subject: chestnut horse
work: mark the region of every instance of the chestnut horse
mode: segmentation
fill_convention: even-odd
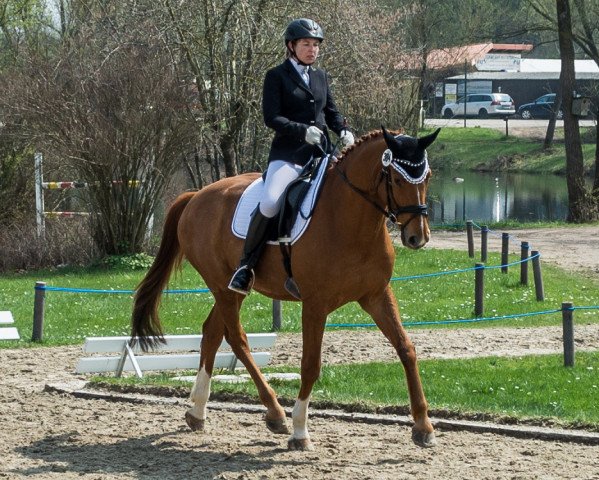
[[[330,166],[308,229],[293,247],[292,268],[302,296],[302,336],[301,385],[292,414],[293,431],[288,441],[289,449],[309,450],[313,449],[307,427],[309,398],[321,368],[321,349],[327,315],[348,302],[356,301],[371,317],[396,350],[405,370],[413,419],[412,438],[417,445],[428,447],[436,443],[418,370],[415,349],[401,323],[397,302],[389,284],[395,259],[394,248],[385,222],[390,219],[400,225],[402,244],[416,250],[427,243],[430,234],[427,218],[426,195],[430,172],[425,150],[435,139],[439,130],[420,139],[403,135],[392,136],[384,129],[362,137]],[[259,175],[245,174],[219,180],[199,191],[181,194],[168,210],[158,255],[136,292],[132,317],[132,334],[145,350],[160,342],[163,334],[158,313],[161,294],[173,270],[185,257],[199,273],[214,296],[215,302],[204,324],[199,369],[191,395],[193,406],[184,415],[191,430],[204,430],[215,355],[224,337],[255,383],[261,400],[266,408],[265,423],[273,433],[288,433],[285,412],[251,356],[246,335],[239,318],[240,308],[245,297],[227,288],[231,276],[238,265],[243,242],[231,232],[232,217],[242,192]],[[284,288],[286,275],[279,246],[268,244],[256,269],[255,290],[270,298],[282,300],[295,300]]]

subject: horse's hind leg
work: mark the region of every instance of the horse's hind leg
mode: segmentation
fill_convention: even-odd
[[[239,310],[243,300],[239,294],[228,291],[215,294],[219,316],[223,319],[225,326],[225,337],[237,358],[242,362],[255,384],[260,398],[267,411],[265,417],[266,425],[273,433],[282,434],[288,433],[285,412],[278,402],[275,392],[269,385],[254,360],[251,354],[246,334],[239,320]]]
[[[412,414],[415,424],[412,431],[412,440],[418,445],[424,447],[433,447],[436,442],[433,427],[428,416],[428,405],[423,390],[418,370],[416,355],[414,347],[401,323],[396,299],[389,285],[380,294],[361,299],[359,303],[366,312],[370,314],[377,325],[396,350],[402,362],[406,375]]]
[[[200,361],[200,365],[193,388],[191,392],[190,398],[194,404],[185,414],[185,418],[188,425],[193,431],[203,431],[205,427],[205,422],[207,415],[207,404],[209,397],[215,356],[224,336],[224,324],[215,316],[215,309],[214,305],[203,326]]]

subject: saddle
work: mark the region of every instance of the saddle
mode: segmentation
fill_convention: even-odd
[[[302,171],[299,177],[288,185],[283,195],[284,199],[279,214],[272,219],[271,231],[269,235],[269,244],[280,244],[283,257],[283,262],[288,278],[285,285],[289,292],[299,299],[299,290],[293,279],[291,264],[291,252],[292,246],[307,229],[322,188],[330,160],[329,156],[321,158],[312,158]],[[251,215],[257,206],[264,184],[265,174],[246,188],[239,201],[232,222],[232,233],[240,238],[245,238]]]

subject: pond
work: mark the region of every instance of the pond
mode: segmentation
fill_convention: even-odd
[[[431,180],[429,190],[429,219],[432,224],[450,224],[472,220],[476,222],[495,222],[504,220],[533,221],[547,221],[564,220],[567,215],[567,187],[565,177],[553,175],[513,174],[512,173],[450,172],[437,171]]]

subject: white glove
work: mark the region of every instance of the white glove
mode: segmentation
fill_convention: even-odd
[[[347,147],[354,144],[355,141],[354,136],[349,130],[343,130],[340,136],[340,139],[344,147]]]
[[[309,126],[306,132],[305,139],[308,144],[314,145],[321,144],[321,137],[323,133],[320,129],[315,126]]]

